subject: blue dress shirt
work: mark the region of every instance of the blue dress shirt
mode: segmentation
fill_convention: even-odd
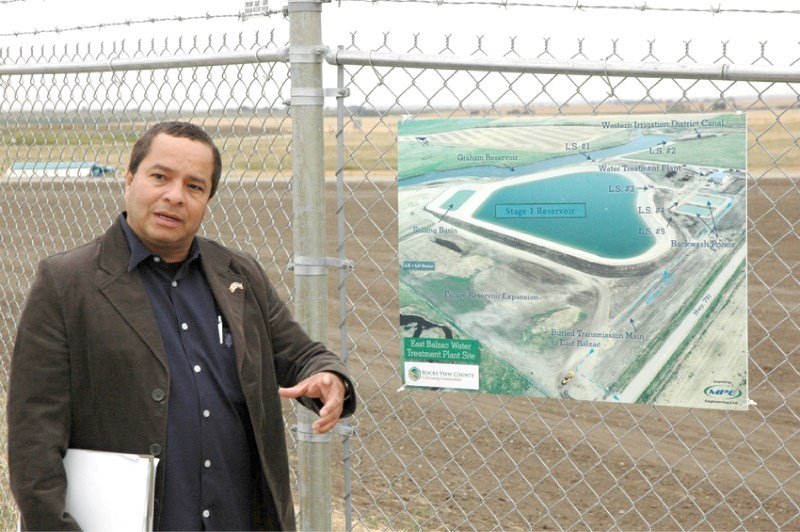
[[[163,530],[251,530],[251,508],[254,486],[261,472],[252,428],[238,376],[232,336],[224,317],[218,309],[202,270],[202,261],[196,241],[192,245],[189,255],[184,262],[170,264],[148,250],[128,225],[123,212],[119,219],[132,251],[128,271],[138,271],[150,300],[168,358],[170,378],[166,447],[159,466],[164,469],[164,485],[158,527]]]

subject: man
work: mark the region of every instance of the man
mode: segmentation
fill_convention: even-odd
[[[160,459],[156,482],[155,527],[166,530],[291,529],[295,527],[280,397],[294,398],[320,414],[312,429],[325,433],[356,407],[348,372],[337,356],[309,338],[291,316],[258,263],[248,255],[196,236],[221,174],[220,153],[204,130],[187,123],[166,121],[151,128],[134,145],[126,177],[125,210],[107,232],[86,245],[42,260],[20,319],[12,360],[7,410],[11,488],[25,529],[75,529],[81,527],[64,509],[66,482],[62,459],[68,447],[153,455]]]

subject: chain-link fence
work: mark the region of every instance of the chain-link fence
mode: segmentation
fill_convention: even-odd
[[[357,384],[361,408],[353,422],[358,433],[334,448],[334,492],[343,498],[334,505],[348,517],[335,528],[376,529],[786,529],[800,529],[800,407],[796,390],[800,329],[798,299],[800,126],[797,55],[782,63],[772,59],[766,44],[735,57],[727,41],[701,52],[685,42],[668,58],[653,40],[623,51],[613,39],[603,51],[589,53],[577,37],[570,52],[556,52],[546,38],[524,48],[513,38],[491,53],[484,37],[462,41],[453,37],[364,40],[355,31],[348,42],[324,44],[326,111],[324,122],[328,255],[354,261],[328,289],[329,344],[344,353]],[[748,113],[748,325],[750,397],[756,404],[744,413],[401,389],[398,326],[397,123],[405,118],[434,118],[704,112],[723,109]],[[241,35],[4,49],[0,69],[0,163],[3,173],[0,183],[0,350],[5,386],[16,321],[37,260],[102,233],[120,208],[124,167],[133,140],[147,125],[168,117],[198,121],[216,138],[223,153],[224,181],[204,226],[205,234],[256,255],[286,298],[292,298],[295,277],[287,268],[295,253],[292,223],[292,127],[289,42],[268,32]],[[3,529],[16,521],[3,462]],[[65,163],[89,163],[67,171]]]

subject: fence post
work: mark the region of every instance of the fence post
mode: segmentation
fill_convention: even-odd
[[[323,144],[323,114],[321,4],[319,0],[289,0],[291,97],[290,104],[292,127],[292,160],[293,240],[295,268],[295,316],[312,338],[323,341],[327,332],[327,273],[324,269],[302,268],[297,265],[301,259],[325,257],[325,196]],[[313,435],[311,428],[315,415],[303,408],[298,408],[297,416],[299,497],[300,512],[298,528],[302,530],[331,530],[330,436]]]

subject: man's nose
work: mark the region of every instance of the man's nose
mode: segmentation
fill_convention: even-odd
[[[163,197],[172,204],[181,204],[184,202],[185,198],[184,194],[185,192],[182,181],[178,179],[173,179],[168,185],[164,191]]]

